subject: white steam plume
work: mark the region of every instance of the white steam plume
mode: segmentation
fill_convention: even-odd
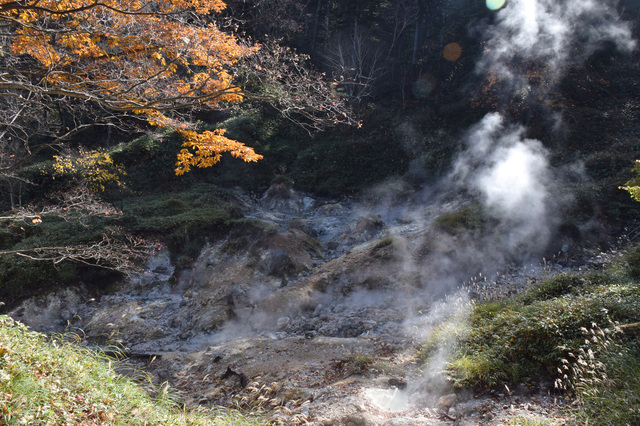
[[[509,82],[506,89],[512,93],[523,89],[527,92],[535,91],[544,98],[553,85],[549,82],[563,75],[567,67],[585,60],[605,42],[613,43],[621,51],[631,52],[636,46],[629,22],[622,21],[616,9],[617,0],[509,0],[497,14],[495,23],[486,29],[486,49],[478,65],[478,70],[492,73]],[[501,114],[493,113],[488,115],[469,132],[467,150],[458,157],[453,175],[457,182],[472,190],[479,191],[489,212],[501,221],[502,231],[509,235],[507,250],[523,246],[543,248],[547,243],[554,224],[549,220],[555,216],[551,210],[560,202],[549,195],[553,183],[553,173],[548,163],[546,150],[539,141],[525,138],[524,127],[506,125]],[[527,72],[542,73],[533,80],[545,80],[544,84],[530,83]],[[534,71],[527,61],[537,61]]]
[[[498,73],[502,78],[518,78],[510,64],[519,59],[532,59],[544,61],[548,66],[548,72],[556,75],[561,74],[567,66],[584,60],[600,47],[600,43],[604,41],[613,42],[620,51],[631,51],[637,46],[632,37],[631,24],[621,20],[616,8],[616,0],[510,0],[497,14],[496,23],[488,28],[485,53],[478,67]]]
[[[500,113],[489,113],[467,133],[467,148],[458,156],[450,177],[453,184],[477,194],[489,215],[496,219],[497,225],[481,243],[485,249],[472,254],[500,268],[502,261],[528,261],[539,255],[547,248],[556,225],[558,208],[569,199],[568,195],[559,196],[554,186],[560,185],[548,160],[548,153],[539,141],[525,137],[525,127],[508,124]],[[538,97],[546,97],[547,91],[553,88],[552,81],[562,76],[568,67],[582,62],[601,47],[603,42],[613,43],[621,51],[631,52],[635,47],[630,24],[622,21],[616,10],[616,0],[507,0],[506,6],[497,13],[495,23],[486,29],[486,49],[477,67],[479,72],[486,72],[506,81],[507,94],[537,92]],[[408,331],[417,324],[424,334],[415,333],[417,338],[426,338],[431,328],[430,316],[425,316],[406,323]],[[450,355],[446,341],[439,349],[435,367],[440,367]],[[456,249],[452,261],[460,260],[460,250]],[[539,73],[533,82],[526,74]],[[427,367],[424,381],[432,380]],[[425,388],[421,382],[411,389]]]
[[[557,130],[563,129],[561,115],[558,111],[551,112],[550,99],[557,84],[566,73],[569,67],[583,62],[600,49],[611,49],[613,45],[619,52],[631,52],[636,46],[630,23],[622,20],[616,8],[617,0],[509,0],[496,16],[495,23],[484,29],[485,49],[476,69],[479,74],[487,76],[488,82],[498,80],[500,89],[500,103],[518,108],[524,107],[529,109],[522,118],[538,116],[543,118]]]
[[[452,176],[455,182],[467,189],[478,193],[489,214],[500,221],[496,232],[507,234],[504,249],[511,251],[522,247],[535,248],[544,248],[550,236],[552,223],[549,210],[551,199],[548,188],[552,180],[552,172],[548,164],[546,150],[538,140],[524,138],[524,128],[520,126],[506,126],[503,117],[497,113],[490,113],[485,116],[482,121],[472,128],[468,135],[468,149],[461,154],[456,162]]]

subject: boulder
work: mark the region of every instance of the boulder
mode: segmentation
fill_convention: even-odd
[[[373,239],[383,229],[384,225],[380,215],[374,214],[367,214],[367,216],[361,217],[353,228],[344,238],[353,242],[363,242]]]
[[[281,249],[270,250],[264,257],[264,260],[262,264],[259,268],[268,275],[280,278],[285,278],[294,275],[303,269],[287,252]]]

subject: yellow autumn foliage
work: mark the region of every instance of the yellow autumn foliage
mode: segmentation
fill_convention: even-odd
[[[77,153],[54,156],[55,161],[53,165],[51,174],[53,178],[67,176],[74,180],[77,185],[88,189],[95,192],[104,192],[108,186],[115,186],[121,188],[125,188],[125,183],[120,179],[127,174],[122,166],[114,163],[112,158],[108,153],[103,150],[86,150],[81,148]]]
[[[619,188],[627,191],[634,200],[640,201],[640,160],[635,160],[634,166],[632,170],[635,176],[624,185],[619,187]]]

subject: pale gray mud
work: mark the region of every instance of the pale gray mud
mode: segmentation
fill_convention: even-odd
[[[260,200],[239,195],[255,222],[219,241],[211,241],[189,269],[176,270],[165,252],[150,260],[146,274],[125,281],[107,294],[91,295],[83,286],[27,301],[10,314],[38,330],[58,332],[68,328],[81,332],[87,345],[120,344],[129,356],[128,362],[152,373],[158,383],[167,382],[191,405],[233,407],[282,424],[353,425],[491,425],[508,424],[515,416],[548,419],[560,424],[570,424],[563,400],[548,383],[536,383],[489,391],[454,390],[441,375],[446,363],[446,353],[439,362],[419,366],[414,351],[428,336],[432,326],[448,316],[464,312],[471,297],[485,297],[514,292],[535,282],[540,276],[564,269],[555,263],[504,272],[508,265],[496,261],[495,254],[481,251],[488,240],[481,228],[442,231],[431,226],[434,218],[466,207],[470,201],[461,197],[441,197],[425,204],[426,194],[403,194],[421,208],[395,209],[394,202],[358,204],[346,199],[339,202],[320,201],[283,186],[271,188]],[[476,275],[490,268],[491,280]],[[494,275],[500,267],[504,274]]]

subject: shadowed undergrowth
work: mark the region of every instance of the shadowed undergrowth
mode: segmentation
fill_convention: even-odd
[[[130,235],[152,241],[158,241],[167,246],[175,263],[182,265],[192,262],[206,243],[224,234],[243,222],[243,214],[231,191],[221,189],[213,185],[202,183],[181,191],[160,193],[152,195],[129,196],[118,201],[109,211],[97,214],[81,212],[71,219],[53,215],[42,215],[40,222],[26,222],[6,221],[0,223],[0,250],[13,250],[37,247],[69,247],[91,244],[101,240],[105,233],[121,238]],[[76,283],[80,281],[98,286],[107,285],[119,277],[116,272],[67,261],[55,264],[50,261],[34,261],[20,256],[6,255],[0,257],[0,297],[9,306],[20,299],[57,287]]]

